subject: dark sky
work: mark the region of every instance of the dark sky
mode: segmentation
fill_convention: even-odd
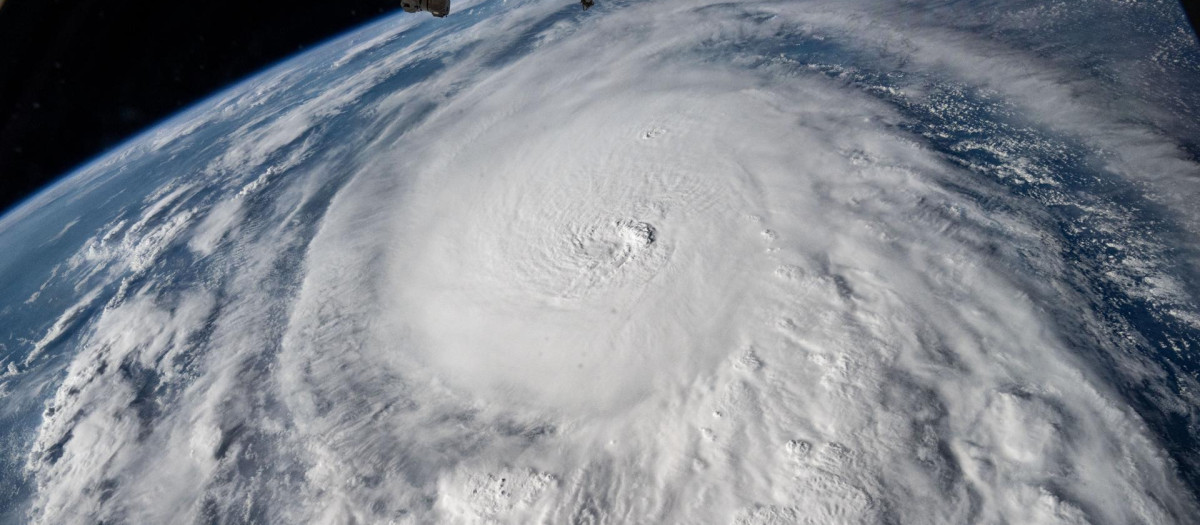
[[[0,1],[0,213],[68,171],[158,121],[232,83],[316,43],[399,8],[398,0],[13,0]],[[1198,14],[1197,0],[1186,1],[1195,28]]]
[[[0,0],[0,213],[68,171],[158,121],[232,83],[301,50],[399,8],[397,0],[59,0]]]

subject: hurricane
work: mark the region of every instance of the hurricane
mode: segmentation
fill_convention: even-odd
[[[0,220],[0,486],[0,521],[43,523],[728,523],[741,525],[920,523],[1155,524],[1200,522],[1200,358],[1200,46],[1174,1],[1036,1],[600,0],[590,9],[550,0],[465,0],[444,19],[403,14],[387,17],[288,60],[188,110],[86,165]]]

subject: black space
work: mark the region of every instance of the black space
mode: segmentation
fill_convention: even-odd
[[[1187,14],[1189,21],[1194,33],[1200,38],[1200,0],[1180,0],[1183,7]]]
[[[399,0],[109,0],[0,0],[0,213],[73,168],[162,119],[235,82],[301,50],[401,7]]]
[[[0,213],[73,168],[162,119],[216,91],[316,43],[399,8],[399,0],[207,0],[0,0]],[[1200,0],[1182,0],[1194,28],[1200,26]]]

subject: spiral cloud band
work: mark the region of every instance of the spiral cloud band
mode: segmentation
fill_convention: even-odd
[[[43,246],[68,254],[23,292],[24,312],[54,311],[7,366],[0,401],[14,430],[3,461],[25,470],[12,507],[37,522],[520,523],[1190,523],[1200,519],[1195,350],[1200,346],[1196,245],[1200,176],[1200,51],[1171,2],[603,2],[585,13],[553,1],[460,4],[445,22],[390,18],[286,63],[140,137],[7,218],[10,238],[38,215],[62,232]],[[104,202],[75,223],[48,202]],[[1119,42],[1085,36],[1104,32],[1130,36]]]

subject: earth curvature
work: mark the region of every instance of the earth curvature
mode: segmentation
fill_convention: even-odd
[[[1200,47],[1175,1],[601,1],[586,12],[570,1],[465,0],[444,20],[421,14],[386,18],[282,63],[186,111],[77,170],[0,220],[0,523],[160,523],[873,524],[877,523],[1200,524],[1200,243]]]

